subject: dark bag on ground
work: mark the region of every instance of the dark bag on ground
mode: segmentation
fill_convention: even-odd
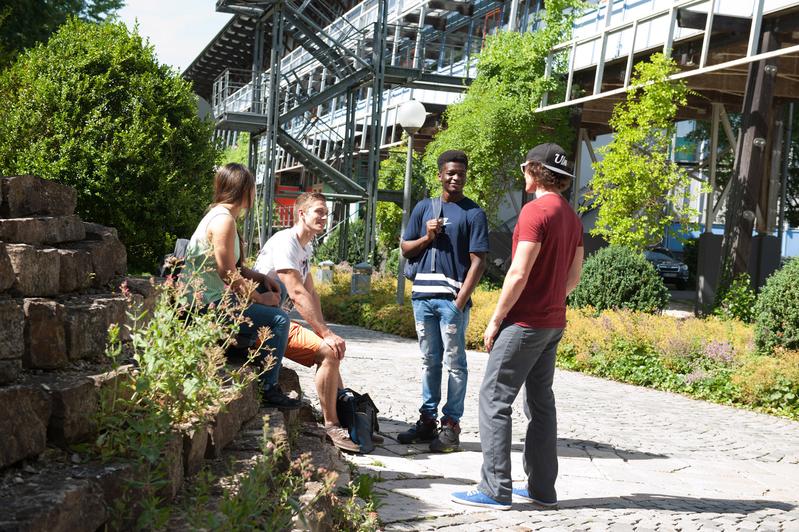
[[[360,446],[360,453],[371,453],[375,447],[371,437],[373,433],[379,431],[377,416],[379,411],[368,394],[360,394],[346,387],[338,392],[336,404],[337,413],[341,426],[348,429],[351,440]]]

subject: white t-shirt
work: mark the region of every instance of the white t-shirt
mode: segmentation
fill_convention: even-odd
[[[277,271],[293,269],[299,272],[303,283],[305,282],[309,269],[309,261],[313,251],[313,247],[310,243],[303,247],[300,243],[296,227],[292,227],[276,233],[266,242],[259,254],[253,269],[268,276],[272,279],[278,280]]]

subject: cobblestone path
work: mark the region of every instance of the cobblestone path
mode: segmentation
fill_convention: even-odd
[[[380,409],[381,432],[386,436],[386,443],[368,456],[347,456],[362,472],[380,478],[376,488],[384,501],[378,512],[386,530],[636,530],[774,530],[799,531],[799,423],[564,371],[556,372],[555,391],[558,407],[560,472],[557,485],[561,509],[542,511],[528,504],[514,503],[512,511],[486,511],[450,503],[449,494],[478,482],[481,460],[477,415],[477,395],[488,355],[469,351],[470,378],[461,438],[463,451],[444,455],[430,453],[424,445],[401,445],[391,438],[417,420],[420,401],[420,359],[416,342],[355,327],[335,326],[336,332],[347,340],[348,350],[342,369],[345,386],[371,394]],[[520,401],[514,405],[513,479],[524,480],[521,455],[525,424]],[[302,380],[302,387],[317,405],[310,369],[295,366]]]

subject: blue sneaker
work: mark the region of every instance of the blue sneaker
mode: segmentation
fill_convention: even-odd
[[[475,488],[466,492],[456,492],[452,493],[451,498],[452,501],[460,504],[479,507],[490,508],[497,510],[507,510],[511,509],[511,504],[499,502],[484,494]]]
[[[531,497],[527,487],[512,488],[512,493],[514,497],[525,502],[532,503],[537,506],[547,509],[557,509],[558,505],[558,501],[550,502],[544,501]]]

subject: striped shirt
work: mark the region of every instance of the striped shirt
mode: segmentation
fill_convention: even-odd
[[[443,229],[432,244],[425,249],[419,258],[419,267],[412,286],[412,299],[436,298],[455,299],[465,279],[471,264],[470,253],[487,253],[489,249],[487,219],[484,211],[469,198],[464,198],[458,202],[441,202],[441,216],[443,220]],[[426,233],[426,222],[435,217],[433,201],[425,198],[415,206],[403,237],[405,241],[421,238]]]

